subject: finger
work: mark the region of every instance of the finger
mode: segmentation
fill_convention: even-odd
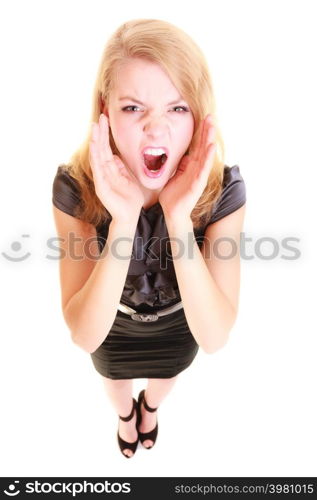
[[[116,185],[121,183],[123,178],[125,182],[127,181],[132,182],[136,179],[135,178],[131,173],[130,171],[125,165],[122,161],[117,155],[113,155],[113,163],[111,167],[111,169],[107,167],[106,171],[110,172],[110,169],[113,174],[111,172],[109,181],[110,180],[111,184]]]
[[[89,144],[90,160],[91,167],[93,172],[95,182],[102,182],[105,174],[107,174],[107,169],[104,169],[105,165],[102,161],[100,147],[100,128],[99,123],[93,122],[91,132],[91,140]]]
[[[210,115],[209,114],[202,120],[201,121],[200,126],[198,130],[197,140],[194,153],[194,159],[200,164],[202,157],[202,151],[204,151],[204,145],[206,134],[206,126],[207,126]]]
[[[107,162],[111,162],[113,159],[113,155],[109,142],[109,124],[108,119],[102,112],[99,118],[99,129],[100,133],[99,140],[100,154],[102,163]]]
[[[204,157],[208,154],[207,153],[209,146],[215,143],[216,130],[212,122],[210,123],[209,123],[207,132],[206,134],[206,138],[204,148],[203,157],[202,161],[204,161]]]
[[[202,169],[201,168],[200,174],[203,178],[206,183],[213,166],[215,152],[216,150],[216,144],[214,143],[210,143],[207,148],[206,153],[206,154]]]
[[[91,130],[90,149],[93,147],[93,153],[92,157],[94,164],[94,166],[100,165],[99,136],[99,124],[95,122],[92,122]]]
[[[124,165],[120,158],[116,155],[113,155],[113,158],[119,170],[120,170],[124,169]]]
[[[199,163],[203,162],[206,155],[207,148],[209,139],[211,139],[211,129],[213,126],[211,116],[209,113],[205,118],[204,121],[204,125],[203,130],[201,135],[201,139],[200,146],[198,154],[199,154],[198,161]]]
[[[99,133],[98,140],[98,148],[99,152],[100,164],[102,171],[108,175],[109,173],[113,176],[117,176],[117,170],[114,163],[112,151],[109,144],[109,130],[108,119],[102,112],[99,118],[98,129]]]
[[[103,182],[104,176],[104,175],[101,168],[97,144],[93,141],[90,141],[89,146],[89,159],[93,177],[95,188],[96,189],[98,185],[101,186]]]
[[[113,157],[115,164],[117,168],[117,176],[119,175],[123,175],[128,178],[132,178],[131,177],[130,173],[124,164],[121,160],[117,155],[113,155]]]
[[[190,149],[190,154],[194,160],[197,160],[198,159],[199,149],[200,139],[202,131],[203,125],[203,120],[201,120],[195,134],[195,137],[193,141],[192,145]]]
[[[99,155],[98,141],[99,141],[98,137],[99,137],[98,125],[94,122],[93,121],[91,128],[91,136],[89,144],[89,157],[91,168],[95,168],[97,164],[101,163],[100,162]]]
[[[113,158],[113,154],[109,142],[109,124],[108,119],[102,112],[99,118],[99,153],[101,165],[106,172],[111,174],[115,176],[117,172],[116,166]]]

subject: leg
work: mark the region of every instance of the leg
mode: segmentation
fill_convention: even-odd
[[[132,397],[133,379],[127,379],[113,380],[107,377],[103,377],[105,388],[109,398],[118,415],[124,417],[130,414],[132,407]],[[136,427],[136,413],[129,422],[125,422],[119,419],[119,434],[121,438],[128,442],[133,442],[138,438]],[[129,456],[133,455],[133,451],[127,449],[123,452]]]
[[[150,407],[155,408],[159,407],[161,403],[166,396],[170,391],[175,383],[177,378],[177,376],[171,378],[165,379],[148,379],[148,384],[145,391],[145,399],[147,403]],[[141,404],[141,409],[142,421],[139,430],[142,432],[148,432],[152,430],[155,426],[157,416],[155,411],[151,413],[145,410],[144,406]],[[153,444],[151,440],[145,440],[144,443],[145,447],[149,447]]]

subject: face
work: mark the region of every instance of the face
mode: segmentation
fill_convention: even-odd
[[[114,141],[126,166],[130,169],[139,182],[145,193],[149,190],[159,193],[169,179],[174,174],[181,159],[189,147],[194,131],[194,118],[192,112],[167,75],[157,64],[141,59],[130,59],[118,70],[116,86],[110,94],[109,105],[105,112],[109,118],[109,122]],[[144,163],[143,151],[145,147],[166,148],[167,159],[156,173],[151,173]]]

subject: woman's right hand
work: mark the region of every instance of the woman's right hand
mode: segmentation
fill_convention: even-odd
[[[136,180],[118,156],[113,154],[109,142],[109,125],[107,117],[102,113],[99,118],[99,123],[93,122],[92,129],[91,140],[89,144],[89,158],[93,176],[96,194],[102,203],[109,212],[114,220],[121,222],[128,222],[133,218],[138,217],[144,202],[144,196]]]

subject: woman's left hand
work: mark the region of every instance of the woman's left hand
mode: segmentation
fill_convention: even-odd
[[[201,122],[198,129],[196,142],[192,147],[188,155],[184,155],[178,166],[174,175],[167,183],[162,190],[159,196],[159,202],[162,207],[165,217],[170,219],[174,219],[190,218],[190,215],[206,186],[211,169],[213,165],[213,160],[216,148],[214,141],[215,135],[215,130],[212,120],[211,115],[207,115]]]

